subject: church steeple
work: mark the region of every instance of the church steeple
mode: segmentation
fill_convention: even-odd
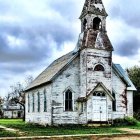
[[[98,15],[107,16],[107,14],[105,10],[104,6],[102,2],[102,0],[86,0],[81,14],[80,19],[86,15],[87,14],[93,14]]]
[[[80,17],[81,23],[81,32],[79,40],[80,46],[79,46],[81,50],[85,48],[94,48],[98,49],[113,50],[113,48],[109,39],[106,32],[106,17],[108,16],[105,10],[102,0],[85,0],[85,3]]]
[[[106,31],[106,17],[108,16],[105,10],[104,6],[102,2],[102,0],[86,0],[84,6],[80,17],[82,25],[81,23],[81,31],[82,33],[85,29],[90,28],[92,28],[96,30],[98,29],[102,29],[102,30]]]

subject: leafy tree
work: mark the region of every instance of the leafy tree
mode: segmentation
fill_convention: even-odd
[[[128,74],[133,83],[137,89],[138,90],[134,92],[134,112],[139,113],[140,113],[140,103],[139,105],[140,97],[140,67],[138,66],[134,66],[132,67],[127,69]]]
[[[127,70],[128,73],[130,78],[133,82],[133,83],[137,89],[137,93],[140,93],[140,67],[139,66],[135,66],[133,67],[132,67],[128,69]]]

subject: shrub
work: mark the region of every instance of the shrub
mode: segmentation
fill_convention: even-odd
[[[134,118],[138,120],[139,122],[140,120],[140,112],[134,112]]]
[[[113,123],[114,126],[132,126],[137,125],[138,121],[134,118],[130,117],[126,117],[122,119],[120,118],[114,120]]]

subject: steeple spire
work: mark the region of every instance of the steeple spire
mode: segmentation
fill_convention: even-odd
[[[85,16],[87,14],[92,14],[101,15],[107,17],[107,14],[105,10],[104,6],[102,2],[102,0],[86,0],[81,14],[80,17],[80,19],[84,17],[82,16]]]
[[[105,10],[104,6],[102,2],[102,0],[85,0],[85,3],[80,17],[81,23],[81,34],[80,34],[78,43],[79,45],[79,49],[81,50],[85,48],[99,49],[108,50],[112,51],[113,49],[113,48],[109,39],[107,35],[106,28],[106,17],[108,16]]]

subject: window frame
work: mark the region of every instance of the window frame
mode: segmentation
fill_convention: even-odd
[[[28,93],[28,113],[30,113],[30,95]]]
[[[37,111],[40,112],[40,92],[37,93],[38,102],[38,106]]]
[[[33,92],[32,97],[32,112],[35,112],[35,96]]]
[[[67,112],[73,112],[74,110],[74,95],[72,90],[71,89],[67,89],[64,93],[64,111]],[[68,99],[66,100],[66,92],[67,92],[70,91],[72,95],[71,94],[72,99]],[[66,101],[72,101],[71,102],[71,109],[66,109]],[[68,104],[69,104],[69,103],[68,102]]]
[[[117,111],[116,100],[116,95],[113,91],[112,96],[113,96],[115,100],[112,101],[112,111],[115,112]]]
[[[104,72],[105,70],[104,66],[102,64],[98,64],[94,67],[94,71],[96,71],[96,72]],[[101,67],[99,68],[99,67]],[[99,70],[98,70],[99,69]]]
[[[47,100],[46,89],[44,89],[44,112],[47,112]]]

